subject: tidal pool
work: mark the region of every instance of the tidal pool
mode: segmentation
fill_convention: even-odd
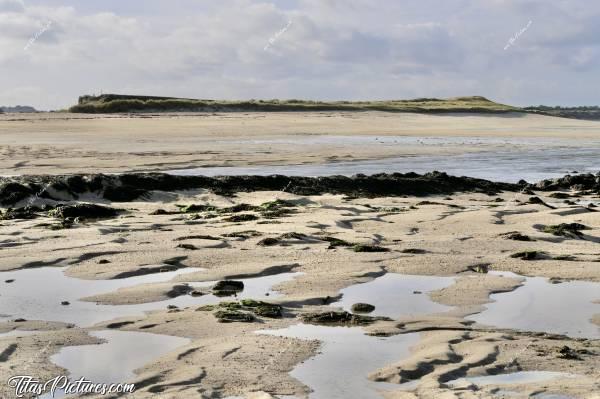
[[[57,354],[50,358],[53,363],[68,370],[71,381],[77,381],[81,376],[95,384],[103,383],[108,384],[126,383],[135,377],[134,371],[155,359],[177,348],[188,344],[190,340],[185,338],[136,332],[110,331],[96,331],[89,334],[108,342],[97,345],[72,346],[61,349]],[[56,392],[55,398],[64,397],[64,392]],[[48,393],[41,398],[46,399],[52,398],[52,394]]]
[[[278,336],[305,339],[315,339],[322,342],[320,353],[297,366],[290,374],[312,389],[309,399],[341,399],[350,398],[373,399],[382,399],[379,390],[387,390],[398,389],[399,385],[372,381],[366,377],[371,373],[382,367],[400,360],[408,356],[410,347],[418,342],[420,334],[407,334],[388,337],[376,337],[365,335],[361,328],[331,327],[298,324],[285,329],[264,331],[258,333]]]
[[[397,318],[401,316],[412,316],[421,314],[438,313],[449,311],[452,307],[433,302],[426,293],[445,288],[453,284],[455,279],[450,277],[407,275],[392,273],[388,273],[367,283],[357,284],[341,290],[343,295],[341,300],[331,306],[342,306],[345,310],[350,311],[353,304],[361,302],[375,305],[375,310],[368,315],[379,316],[387,316],[393,318]]]
[[[90,326],[100,322],[127,316],[143,316],[146,311],[165,309],[169,304],[181,307],[216,303],[226,299],[210,294],[198,297],[187,295],[163,301],[131,305],[101,305],[91,302],[79,300],[82,298],[112,292],[118,289],[147,283],[166,282],[179,275],[198,271],[203,269],[181,269],[177,271],[118,280],[83,280],[65,276],[63,268],[43,268],[39,269],[10,272],[6,273],[5,277],[16,280],[3,288],[0,312],[5,315],[0,321],[16,318],[31,320],[55,321],[75,324],[79,326]],[[237,294],[238,298],[266,299],[276,297],[277,293],[272,290],[272,286],[295,277],[300,273],[285,273],[277,275],[250,279],[241,279],[245,285],[244,291]],[[188,284],[196,288],[208,288],[216,282],[205,282]],[[183,284],[182,282],[173,282],[173,286]],[[70,305],[62,305],[62,301],[67,301]]]
[[[487,309],[480,313],[467,318],[483,324],[499,327],[538,332],[545,332],[565,335],[578,338],[600,338],[600,327],[590,322],[593,316],[600,313],[600,303],[596,303],[600,298],[600,283],[575,281],[552,284],[546,278],[536,277],[526,277],[523,285],[515,290],[507,293],[492,294],[491,299],[495,302],[485,305]],[[496,272],[498,274],[513,277],[522,277],[512,273]]]
[[[322,342],[320,353],[295,368],[291,374],[314,391],[308,396],[312,399],[331,399],[356,397],[367,399],[382,398],[378,391],[403,389],[408,386],[371,381],[367,378],[369,374],[384,366],[399,361],[408,356],[410,347],[418,342],[419,334],[404,334],[387,337],[377,337],[365,335],[362,329],[357,327],[335,327],[298,324],[285,329],[264,331],[258,333],[303,339],[314,339]],[[376,310],[370,314],[391,317],[409,316],[445,312],[452,307],[437,304],[430,299],[427,292],[443,288],[453,284],[454,277],[417,276],[388,273],[367,283],[357,284],[342,290],[342,300],[331,305],[349,310],[354,303],[364,302],[376,305]]]

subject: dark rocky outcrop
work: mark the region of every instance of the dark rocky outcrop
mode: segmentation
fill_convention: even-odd
[[[282,187],[289,187],[287,191],[298,195],[340,194],[356,197],[370,197],[412,195],[419,196],[438,194],[450,194],[458,192],[479,192],[494,194],[503,191],[518,191],[523,187],[517,184],[491,182],[487,180],[465,177],[455,177],[439,172],[432,172],[423,175],[408,173],[344,176],[309,177],[274,175],[268,176],[223,176],[217,177],[195,176],[178,176],[161,173],[136,173],[115,175],[29,176],[0,178],[0,205],[9,206],[36,195],[42,198],[57,199],[52,196],[59,192],[61,199],[78,199],[81,194],[89,193],[114,202],[126,202],[143,198],[153,191],[173,191],[193,189],[207,189],[218,194],[231,194],[237,192],[266,191],[280,191]],[[260,207],[263,211],[281,210],[292,205],[280,201],[266,204]]]
[[[63,219],[70,218],[97,219],[112,218],[117,216],[121,212],[120,210],[104,206],[94,204],[83,203],[59,206],[49,212],[48,215],[54,217]]]
[[[547,191],[574,190],[578,191],[591,190],[596,192],[600,192],[600,173],[594,175],[594,174],[589,173],[587,174],[569,175],[559,178],[543,180],[534,185],[534,189],[538,190]]]

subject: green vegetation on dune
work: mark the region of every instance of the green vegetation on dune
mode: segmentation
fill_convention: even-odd
[[[565,107],[556,106],[554,107],[540,105],[533,107],[528,107],[524,108],[525,112],[550,116],[586,120],[600,120],[600,107],[596,106]]]
[[[106,94],[99,96],[83,96],[79,98],[79,103],[71,108],[70,112],[81,113],[111,113],[134,112],[218,112],[255,111],[266,112],[289,111],[375,111],[398,112],[435,113],[458,113],[462,112],[493,113],[502,113],[520,111],[518,108],[496,103],[479,96],[443,99],[423,98],[408,100],[367,101],[339,101],[329,102],[291,99],[287,100],[264,100],[230,101],[190,99],[163,97],[139,96]]]

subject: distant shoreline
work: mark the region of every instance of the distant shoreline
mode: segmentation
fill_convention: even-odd
[[[351,112],[376,111],[398,113],[445,114],[473,113],[478,114],[494,114],[515,113],[534,114],[584,120],[600,120],[600,106],[573,107],[556,107],[542,106],[518,107],[497,103],[481,96],[458,97],[444,99],[432,98],[421,98],[404,100],[356,101],[318,101],[293,99],[287,100],[272,99],[268,100],[245,100],[233,101],[150,96],[111,94],[104,94],[99,96],[86,95],[79,97],[78,104],[70,108],[68,112],[92,114],[137,113],[218,112],[290,112],[343,111]]]

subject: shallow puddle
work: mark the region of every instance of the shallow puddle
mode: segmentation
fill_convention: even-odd
[[[487,309],[478,314],[467,317],[477,322],[502,328],[508,328],[529,331],[563,334],[571,337],[586,338],[600,338],[600,327],[591,322],[591,318],[596,314],[600,314],[600,303],[592,303],[600,299],[600,283],[576,281],[553,284],[546,279],[539,277],[527,277],[524,285],[511,292],[490,295],[495,302],[485,305]],[[496,273],[511,277],[521,277],[511,273]]]
[[[82,377],[96,384],[101,383],[111,384],[126,383],[135,377],[134,371],[155,359],[177,348],[188,344],[190,340],[184,338],[136,332],[110,331],[90,332],[90,335],[107,340],[107,343],[96,345],[73,346],[61,349],[58,354],[51,357],[52,362],[68,370],[71,382]],[[57,392],[55,398],[63,397],[65,392]],[[53,396],[48,393],[40,398],[47,399]]]
[[[89,325],[101,321],[121,316],[128,308],[116,309],[112,306],[107,307],[88,302],[79,301],[79,298],[106,293],[125,287],[148,283],[165,282],[178,275],[198,271],[203,269],[181,269],[177,271],[161,273],[125,279],[109,280],[85,280],[69,277],[64,274],[65,268],[41,268],[2,273],[2,278],[15,279],[13,283],[4,285],[0,305],[0,313],[4,315],[0,319],[23,318],[30,320],[58,321],[80,325]],[[65,300],[70,305],[61,305]]]
[[[332,327],[318,326],[299,324],[285,329],[258,332],[262,334],[304,339],[314,339],[322,342],[320,353],[296,367],[290,374],[314,391],[308,397],[314,399],[343,399],[347,398],[376,399],[382,399],[379,390],[389,390],[398,389],[399,385],[371,381],[366,377],[377,369],[401,360],[409,355],[409,348],[418,342],[419,334],[408,334],[389,337],[376,337],[365,335],[361,328]]]
[[[62,268],[44,268],[40,269],[11,272],[6,274],[6,278],[13,278],[15,282],[4,287],[0,304],[0,314],[7,314],[0,321],[17,318],[33,320],[55,321],[75,324],[79,326],[89,326],[100,322],[128,316],[134,317],[143,316],[146,311],[165,309],[169,304],[181,307],[216,303],[229,299],[208,295],[197,297],[186,295],[164,301],[132,305],[100,305],[93,302],[80,301],[81,298],[111,292],[121,288],[147,283],[166,282],[179,275],[197,271],[202,269],[182,269],[178,271],[118,280],[83,280],[65,276]],[[245,284],[244,291],[238,294],[238,298],[266,299],[276,297],[277,293],[272,290],[272,286],[295,277],[298,273],[284,273],[278,275],[242,280]],[[212,286],[215,282],[190,283],[191,286],[200,288]],[[62,301],[67,301],[70,305],[62,305]],[[178,282],[172,285],[183,284]]]
[[[422,314],[448,312],[452,307],[439,304],[432,301],[426,293],[444,288],[453,284],[455,279],[451,277],[423,276],[388,273],[383,276],[366,283],[354,285],[342,290],[343,298],[331,306],[342,306],[345,310],[350,311],[353,304],[358,303],[367,303],[375,306],[375,310],[370,315],[397,318],[401,316],[412,316]]]

